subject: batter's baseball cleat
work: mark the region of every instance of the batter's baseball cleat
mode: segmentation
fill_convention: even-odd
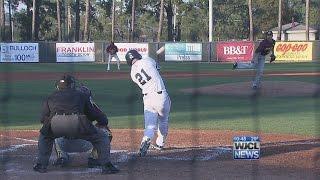
[[[141,144],[139,152],[139,156],[142,157],[146,156],[148,150],[151,143],[150,140],[150,138],[148,138],[144,140]]]
[[[92,158],[88,158],[88,168],[95,168],[101,166],[101,165],[97,159]]]
[[[154,145],[155,144],[151,144],[150,147],[152,149],[159,150],[159,151],[163,150],[163,146],[160,146],[156,144]]]
[[[270,63],[274,62],[275,60],[276,59],[272,58],[270,59]]]
[[[255,91],[257,91],[261,88],[256,85],[254,85],[253,87],[252,85],[252,89]]]
[[[234,62],[232,68],[233,70],[236,69],[238,64],[237,63],[236,61],[235,64]]]
[[[108,163],[102,166],[102,174],[114,174],[119,172],[120,170],[114,166],[111,162]]]
[[[47,170],[46,166],[41,165],[41,164],[38,163],[34,165],[33,170],[41,173],[46,173],[47,171]]]

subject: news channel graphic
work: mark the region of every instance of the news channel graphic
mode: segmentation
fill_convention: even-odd
[[[260,157],[260,138],[257,136],[237,136],[233,137],[233,158],[236,159],[237,159],[258,160]]]

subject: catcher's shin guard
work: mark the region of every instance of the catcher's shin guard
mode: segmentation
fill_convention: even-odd
[[[96,148],[92,148],[90,152],[90,158],[97,159],[98,159],[98,153]]]
[[[68,156],[67,152],[65,152],[64,143],[64,138],[62,137],[58,138],[56,138],[54,142],[54,146],[57,157],[58,158],[67,158]]]

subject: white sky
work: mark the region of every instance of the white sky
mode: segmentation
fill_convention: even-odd
[[[17,7],[18,11],[19,11],[23,9],[26,9],[27,7],[25,4],[20,2],[18,8]],[[7,12],[8,14],[9,11],[7,3],[5,5],[5,12]]]

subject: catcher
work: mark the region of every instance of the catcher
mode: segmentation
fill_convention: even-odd
[[[89,152],[90,155],[88,159],[88,168],[92,168],[100,166],[100,164],[98,160],[98,156],[97,149],[93,147],[91,143],[88,141],[80,139],[73,139],[62,137],[55,139],[54,146],[57,158],[54,162],[53,165],[63,167],[67,165],[70,160],[69,157],[68,153],[75,152]],[[104,121],[108,122],[108,119],[106,115],[93,100],[91,90],[83,84],[81,82],[80,84],[76,89],[82,92],[88,96],[94,108],[94,113],[98,114],[98,116],[103,117]],[[108,137],[111,144],[112,138],[113,138],[112,133],[108,126],[100,126],[97,122],[96,127],[102,130]]]
[[[261,81],[263,73],[265,62],[265,56],[271,53],[270,58],[270,62],[271,64],[274,60],[275,62],[276,56],[275,57],[274,52],[275,40],[273,39],[273,35],[272,31],[267,31],[265,34],[265,40],[261,41],[258,47],[255,51],[254,56],[252,61],[248,63],[244,62],[235,62],[233,65],[233,69],[251,69],[255,68],[256,70],[256,74],[253,81],[252,85],[252,89],[254,90],[258,90],[259,89],[261,85]]]
[[[97,120],[97,126],[107,128],[108,124],[107,118],[102,112],[98,113],[91,100],[89,95],[76,88],[76,82],[74,77],[70,75],[64,75],[56,82],[56,91],[51,94],[44,102],[40,120],[42,124],[40,131],[38,143],[38,156],[37,161],[32,170],[42,173],[47,172],[47,168],[55,139],[62,137],[66,139],[80,139],[89,141],[97,151],[97,160],[101,168],[103,174],[110,174],[120,172],[110,161],[110,141],[107,134],[99,128],[95,127],[91,122]]]

